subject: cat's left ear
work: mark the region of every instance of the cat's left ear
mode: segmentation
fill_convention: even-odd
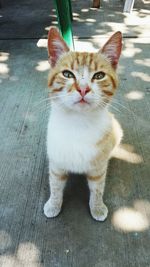
[[[117,67],[117,66],[121,52],[122,46],[122,34],[119,30],[118,32],[114,33],[106,43],[103,47],[100,52],[106,55],[106,56],[110,61],[111,64],[114,69],[118,68]]]
[[[53,68],[62,54],[69,51],[69,49],[67,45],[61,36],[59,32],[56,27],[51,27],[48,34],[48,51],[49,63],[50,63]]]

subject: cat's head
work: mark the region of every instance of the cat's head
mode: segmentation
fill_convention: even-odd
[[[50,88],[51,98],[58,106],[65,108],[69,110],[82,111],[97,109],[103,109],[111,99],[115,92],[118,84],[118,80],[116,70],[120,55],[122,46],[122,37],[121,32],[116,32],[106,43],[101,50],[95,53],[81,52],[76,52],[70,51],[63,39],[60,35],[56,27],[51,27],[49,31],[48,38],[48,50],[49,60],[52,68],[49,75],[48,84]]]

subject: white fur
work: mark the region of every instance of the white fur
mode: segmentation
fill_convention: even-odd
[[[108,212],[108,210],[106,206],[103,202],[103,194],[105,185],[105,181],[106,171],[105,174],[99,179],[95,181],[91,180],[88,180],[88,183],[90,191],[90,198],[89,203],[91,214],[95,220],[100,221],[104,221],[106,219]]]
[[[60,212],[62,206],[63,198],[63,192],[66,182],[66,180],[58,179],[60,178],[55,175],[50,169],[50,180],[49,178],[50,188],[51,192],[49,200],[45,203],[44,208],[44,215],[45,213],[46,217],[51,218],[56,217]],[[58,173],[58,170],[57,171]]]
[[[69,112],[63,109],[59,108],[53,103],[51,113],[48,125],[47,144],[47,150],[50,161],[50,164],[54,164],[58,169],[62,169],[68,172],[68,171],[78,173],[88,173],[91,167],[91,161],[97,153],[96,143],[101,139],[102,139],[106,131],[108,131],[111,125],[110,118],[108,114],[106,109],[102,110],[96,110],[92,112],[75,113],[72,111]]]

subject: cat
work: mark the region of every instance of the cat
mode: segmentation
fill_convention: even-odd
[[[120,142],[122,138],[122,133],[120,125],[108,110],[109,103],[116,91],[118,80],[116,70],[121,52],[122,44],[122,35],[119,31],[113,34],[105,44],[101,50],[96,53],[78,52],[70,51],[67,45],[55,27],[51,27],[48,36],[48,52],[51,68],[48,80],[48,84],[50,92],[51,110],[48,126],[47,139],[47,151],[49,159],[49,171],[50,197],[44,206],[44,214],[49,218],[55,217],[60,213],[63,201],[63,193],[68,177],[68,173],[86,174],[90,193],[89,202],[90,211],[93,218],[98,221],[103,221],[107,218],[108,210],[103,201],[103,196],[108,162],[115,148]]]

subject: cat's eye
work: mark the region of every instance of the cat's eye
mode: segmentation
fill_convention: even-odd
[[[64,70],[62,73],[65,78],[75,78],[74,74],[70,71],[68,70]]]
[[[92,79],[100,80],[104,78],[105,77],[105,73],[101,71],[99,72],[98,72],[94,74]]]

